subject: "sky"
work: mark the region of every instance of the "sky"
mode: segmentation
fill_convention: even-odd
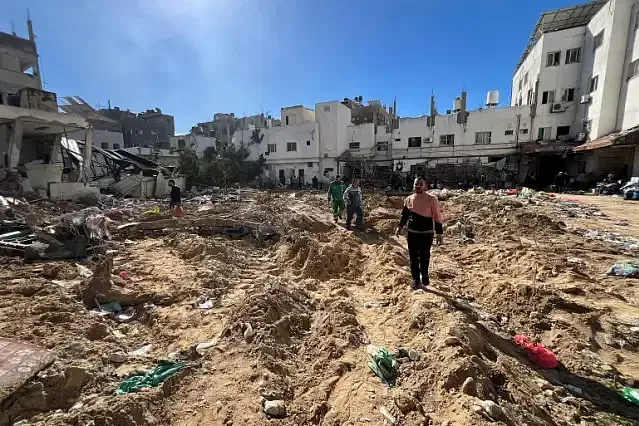
[[[95,107],[117,106],[137,111],[158,107],[175,117],[176,133],[185,133],[198,122],[211,120],[215,112],[234,112],[238,116],[264,113],[279,118],[281,107],[301,104],[313,108],[315,103],[362,95],[365,100],[377,99],[390,106],[396,97],[399,116],[418,116],[428,112],[431,92],[435,93],[437,108],[441,112],[451,108],[455,97],[464,89],[468,92],[468,108],[476,108],[485,102],[487,90],[499,90],[501,104],[510,103],[510,86],[514,69],[541,11],[573,5],[579,0],[483,0],[136,0],[4,0],[0,23],[0,31],[10,32],[13,24],[19,36],[27,37],[26,18],[28,9],[34,26],[45,88],[62,96],[80,96]]]

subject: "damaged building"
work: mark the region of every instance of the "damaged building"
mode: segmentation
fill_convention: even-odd
[[[59,163],[61,142],[65,133],[73,131],[86,131],[88,124],[83,117],[77,115],[58,113],[57,94],[42,90],[42,80],[39,69],[38,55],[32,23],[29,19],[27,22],[29,38],[21,38],[16,34],[0,33],[0,153],[3,185],[9,189],[31,191],[48,191],[50,182],[57,184],[63,181],[63,166]]]

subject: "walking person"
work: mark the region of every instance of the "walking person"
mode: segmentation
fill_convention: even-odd
[[[174,180],[172,179],[167,183],[171,188],[169,199],[170,197],[169,205],[175,217],[184,217],[184,210],[182,209],[181,196],[181,192],[180,188],[176,185]]]
[[[416,178],[414,182],[414,193],[405,199],[398,228],[396,230],[396,236],[400,235],[404,227],[407,226],[407,239],[411,268],[412,281],[411,288],[415,289],[429,285],[429,277],[428,273],[430,258],[430,252],[435,234],[438,246],[443,244],[443,218],[439,202],[437,198],[425,192],[426,181],[422,178]]]
[[[343,199],[346,204],[347,217],[346,220],[346,229],[350,231],[353,215],[356,215],[356,221],[355,225],[359,230],[363,225],[363,197],[359,179],[354,179],[351,185],[348,186],[344,193]]]
[[[341,219],[342,213],[345,209],[344,196],[345,188],[346,190],[345,183],[341,179],[340,175],[337,175],[335,180],[331,181],[329,185],[328,194],[328,201],[331,202],[332,200],[332,207],[333,215],[335,223],[338,223],[338,218]]]

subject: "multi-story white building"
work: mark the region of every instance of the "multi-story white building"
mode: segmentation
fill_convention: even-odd
[[[301,175],[307,183],[315,176],[324,181],[341,172],[345,163],[353,159],[362,159],[391,170],[401,164],[403,170],[434,166],[443,163],[474,162],[478,164],[492,164],[509,157],[521,181],[528,175],[553,175],[563,168],[575,175],[589,172],[594,175],[612,172],[622,175],[639,175],[639,132],[631,132],[639,123],[639,0],[598,0],[586,4],[542,13],[513,75],[510,106],[500,107],[498,91],[488,91],[485,108],[467,111],[465,107],[465,94],[453,101],[452,109],[443,114],[395,119],[395,111],[389,110],[389,124],[368,123],[354,124],[351,115],[352,100],[317,103],[314,110],[299,106],[281,109],[281,126],[235,132],[234,141],[249,148],[252,160],[264,156],[269,177],[287,182]],[[555,155],[554,159],[541,157],[541,153]],[[259,133],[260,141],[251,136],[255,130]],[[557,162],[557,153],[565,158]]]

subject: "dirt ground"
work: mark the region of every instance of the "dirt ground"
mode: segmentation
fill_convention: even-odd
[[[83,263],[95,273],[92,279],[79,276],[76,261],[27,262],[17,257],[3,257],[0,272],[0,336],[14,338],[52,350],[56,360],[0,405],[0,425],[95,426],[154,425],[200,426],[217,425],[433,425],[464,426],[494,424],[513,426],[588,425],[639,425],[639,408],[619,395],[621,386],[639,387],[639,328],[638,281],[604,274],[613,263],[639,257],[639,203],[608,197],[565,197],[527,200],[479,194],[458,194],[442,203],[446,220],[445,245],[433,248],[430,285],[448,294],[447,298],[423,291],[411,291],[405,239],[393,237],[403,199],[374,194],[366,195],[366,232],[349,232],[332,222],[324,193],[246,193],[242,202],[205,208],[186,206],[187,216],[232,215],[275,227],[279,237],[267,241],[248,235],[241,238],[197,232],[159,232],[143,235],[114,235],[108,256]],[[121,304],[136,306],[143,314],[126,323],[92,313],[91,284],[122,272],[135,276],[118,289]],[[167,358],[184,360],[187,366],[154,389],[118,396],[115,391],[129,373]],[[367,368],[367,345],[414,349],[418,359],[400,358],[397,383],[390,389]],[[556,354],[561,364],[556,369],[541,369],[511,339],[517,334],[536,339]],[[286,411],[275,417],[265,415],[263,405],[282,400]],[[474,309],[471,314],[455,307],[461,303]],[[147,354],[129,353],[150,344]],[[207,310],[197,307],[205,299],[212,302]]]

